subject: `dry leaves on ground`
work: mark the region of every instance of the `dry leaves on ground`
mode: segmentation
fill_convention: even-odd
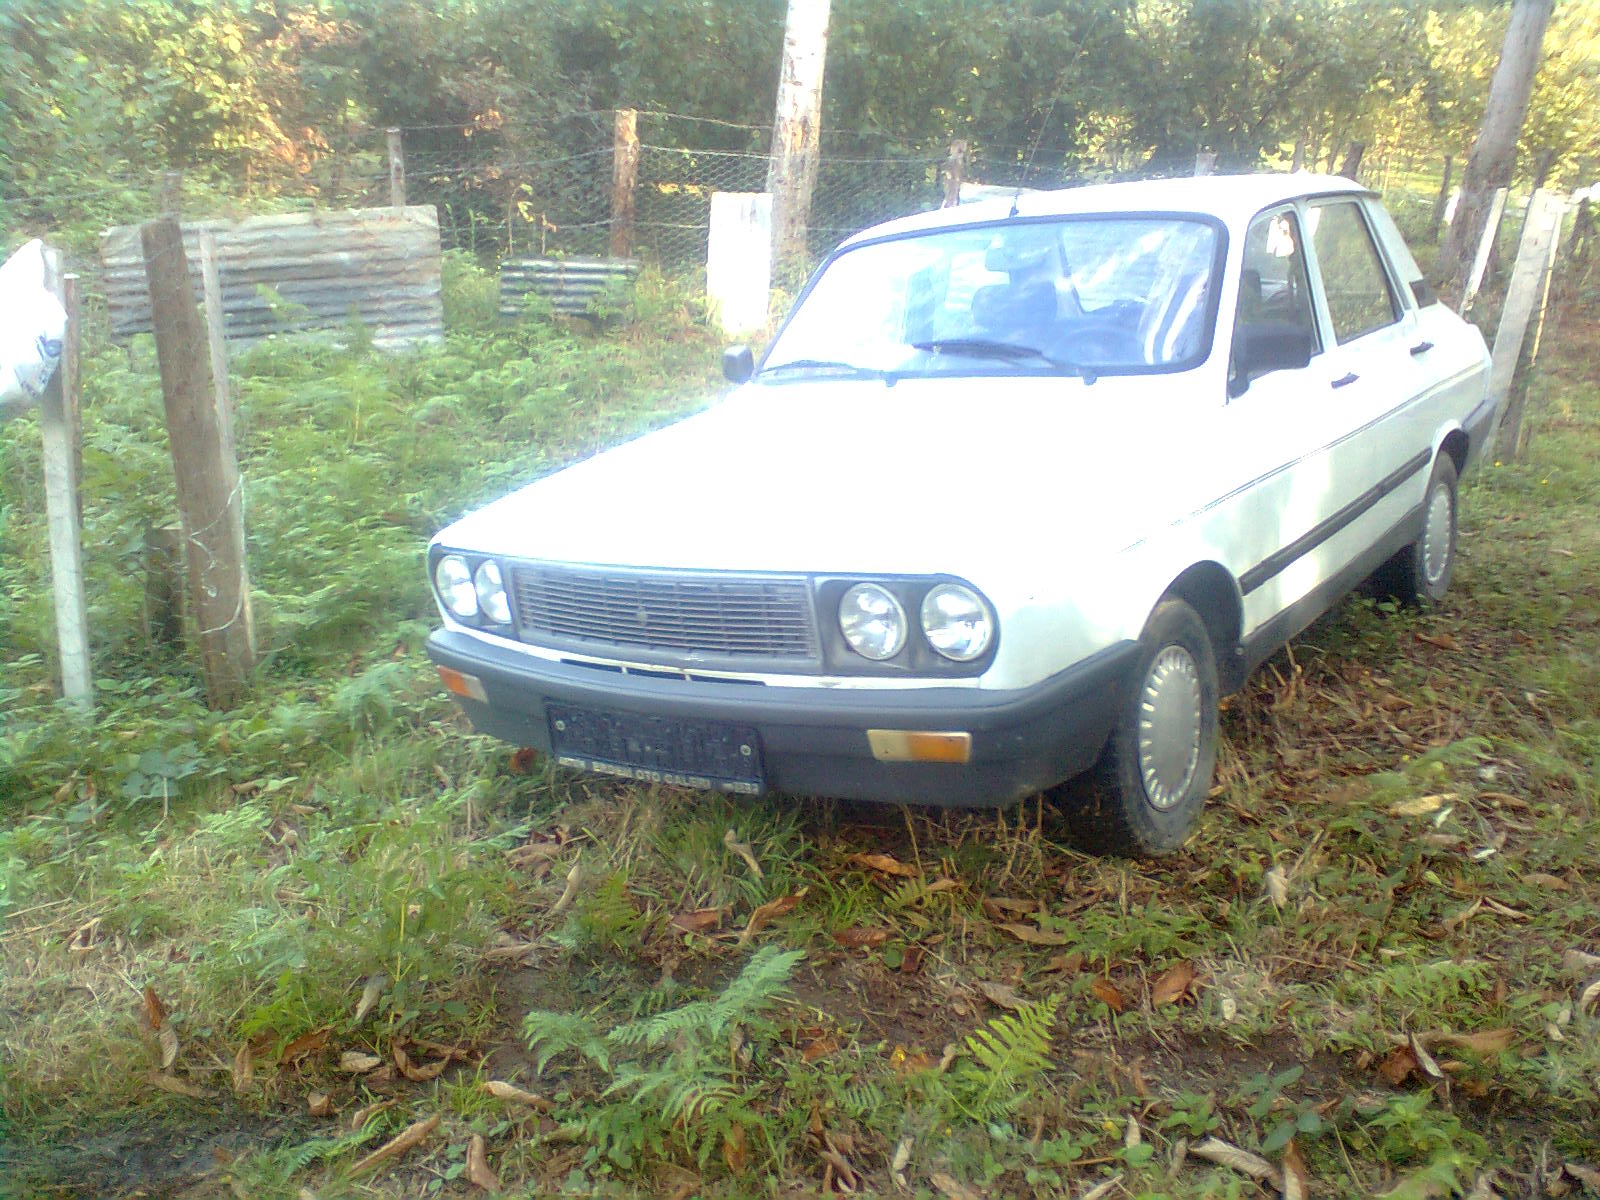
[[[799,905],[809,891],[809,887],[803,887],[795,893],[764,903],[753,910],[746,927],[738,939],[740,945],[745,945],[753,938],[754,934],[778,917],[786,914]]]
[[[880,946],[888,940],[889,935],[888,930],[857,927],[852,927],[833,933],[833,940],[839,945],[847,949],[867,949]]]
[[[1105,1004],[1114,1013],[1119,1014],[1124,1010],[1125,1004],[1123,997],[1119,989],[1108,979],[1098,977],[1091,981],[1091,990],[1095,997]]]
[[[387,1160],[403,1154],[421,1144],[440,1124],[441,1118],[438,1113],[430,1117],[413,1123],[395,1137],[362,1159],[351,1168],[351,1174],[358,1174],[377,1166]]]
[[[1195,1000],[1198,989],[1196,985],[1197,974],[1193,964],[1185,960],[1177,963],[1162,974],[1152,986],[1151,1003],[1153,1008]]]
[[[474,1133],[470,1139],[466,1160],[466,1174],[469,1182],[480,1189],[493,1192],[500,1189],[500,1181],[488,1165],[486,1154],[486,1142],[483,1135]]]
[[[1266,1159],[1215,1137],[1209,1137],[1189,1149],[1190,1155],[1242,1173],[1275,1187],[1281,1186],[1281,1179],[1278,1169]]]
[[[484,1091],[503,1101],[523,1104],[542,1112],[548,1112],[553,1106],[551,1102],[535,1094],[519,1088],[507,1082],[496,1080],[488,1080],[481,1085]]]
[[[375,1069],[381,1065],[383,1060],[380,1056],[353,1051],[346,1051],[341,1053],[339,1064],[339,1071],[349,1074],[364,1074]]]
[[[902,863],[890,855],[878,853],[854,853],[846,857],[846,862],[885,874],[908,878],[914,878],[921,873],[916,867]]]
[[[677,913],[671,919],[670,924],[681,931],[691,933],[704,933],[717,928],[721,921],[723,910],[720,906]]]
[[[331,1026],[324,1026],[298,1036],[285,1045],[280,1053],[279,1060],[280,1065],[294,1065],[309,1057],[317,1055],[327,1046],[331,1031]]]
[[[1002,983],[984,980],[978,980],[975,987],[992,1003],[999,1007],[1013,1011],[1017,1011],[1027,1006],[1027,1001],[1011,987]]]
[[[723,839],[724,846],[741,859],[758,882],[764,881],[764,873],[756,858],[751,844],[738,839],[734,829],[730,827],[725,832]]]
[[[1018,940],[1031,945],[1048,946],[1063,946],[1071,940],[1067,934],[1042,930],[1034,926],[1015,922],[998,923],[997,927]]]
[[[314,1117],[330,1117],[334,1112],[331,1097],[324,1093],[313,1091],[307,1095],[307,1106],[309,1114]]]
[[[356,1026],[374,1009],[381,994],[388,982],[387,976],[381,973],[369,976],[366,980],[352,1020]]]

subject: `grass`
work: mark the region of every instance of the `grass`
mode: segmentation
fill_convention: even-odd
[[[1600,715],[1600,479],[1592,293],[1571,297],[1547,350],[1530,462],[1489,468],[1463,495],[1462,565],[1449,601],[1426,615],[1353,598],[1266,666],[1227,707],[1217,791],[1199,832],[1177,856],[1153,864],[1086,857],[1066,846],[1054,796],[996,812],[950,813],[777,798],[754,802],[579,778],[470,734],[437,687],[418,649],[431,620],[420,551],[432,528],[500,489],[691,406],[707,391],[715,348],[689,305],[659,283],[644,290],[642,322],[599,336],[535,319],[498,329],[485,281],[454,263],[448,343],[396,359],[331,348],[261,347],[238,364],[252,565],[265,656],[252,701],[230,715],[207,713],[187,658],[145,642],[137,561],[141,530],[171,509],[150,348],[96,350],[89,375],[85,510],[100,708],[90,720],[53,706],[36,436],[21,422],[2,431],[0,741],[0,1187],[18,1195],[391,1196],[471,1193],[473,1136],[507,1194],[737,1197],[851,1189],[879,1194],[1223,1197],[1266,1194],[1251,1175],[1204,1156],[1209,1138],[1307,1175],[1317,1196],[1442,1196],[1485,1180],[1514,1195],[1600,1162],[1600,1011],[1581,1002],[1600,953]],[[397,1133],[438,1116],[425,1141],[361,1171],[356,1165]]]

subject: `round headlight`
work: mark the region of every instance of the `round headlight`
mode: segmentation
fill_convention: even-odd
[[[920,614],[923,630],[930,644],[940,655],[957,662],[968,662],[982,656],[993,640],[994,624],[986,605],[972,589],[956,584],[940,584],[929,591],[923,601]]]
[[[434,580],[441,599],[448,611],[460,619],[471,619],[479,613],[478,598],[471,571],[465,559],[458,555],[446,555],[440,559],[435,569]]]
[[[879,661],[891,658],[904,647],[907,635],[907,622],[904,610],[894,595],[882,586],[870,583],[853,585],[840,599],[839,620],[843,636],[852,649],[869,659]]]
[[[511,612],[500,569],[496,561],[487,560],[477,568],[474,578],[477,601],[482,613],[489,621],[499,624],[510,624]]]

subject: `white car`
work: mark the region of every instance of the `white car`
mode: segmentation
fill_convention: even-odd
[[[1456,485],[1488,434],[1487,355],[1480,333],[1437,302],[1392,222],[1373,195],[1343,178],[1281,174],[1137,182],[1022,195],[890,221],[848,239],[819,268],[759,364],[738,347],[723,362],[735,390],[707,410],[524,487],[452,524],[435,537],[428,562],[444,623],[428,650],[477,728],[580,769],[681,786],[943,805],[1004,805],[1094,769],[1087,821],[1101,847],[1140,854],[1175,850],[1193,827],[1213,779],[1220,697],[1352,587],[1380,570],[1399,593],[1428,602],[1445,592],[1456,556]]]

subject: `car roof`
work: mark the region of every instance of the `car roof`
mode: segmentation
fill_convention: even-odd
[[[1178,212],[1211,215],[1232,226],[1241,225],[1264,208],[1298,198],[1335,193],[1369,194],[1368,188],[1342,176],[1297,172],[1220,175],[1140,180],[1043,191],[1030,191],[924,212],[872,226],[846,239],[839,248],[878,238],[997,221],[1011,216],[1032,217],[1130,212]]]

